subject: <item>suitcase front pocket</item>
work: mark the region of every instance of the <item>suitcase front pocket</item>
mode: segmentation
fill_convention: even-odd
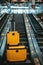
[[[7,51],[7,60],[11,62],[21,61],[25,61],[27,58],[27,52],[25,48],[19,48],[21,47],[12,49],[11,48],[8,50]]]

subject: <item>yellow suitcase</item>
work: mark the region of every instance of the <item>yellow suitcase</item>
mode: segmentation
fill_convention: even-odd
[[[25,47],[26,46],[14,46],[16,47],[12,46],[14,47],[10,47],[6,50],[7,54],[6,52],[7,61],[12,62],[21,61],[25,61],[27,57],[27,51]]]
[[[13,32],[11,32],[7,33],[7,39],[6,37],[7,44],[12,45],[18,45],[19,43],[19,33],[15,31]]]

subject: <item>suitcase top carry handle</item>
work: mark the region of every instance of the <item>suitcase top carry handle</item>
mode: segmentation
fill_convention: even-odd
[[[15,31],[15,23],[14,14],[13,17],[11,21],[11,31]]]

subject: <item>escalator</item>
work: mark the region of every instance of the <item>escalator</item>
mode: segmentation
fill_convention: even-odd
[[[28,41],[26,32],[24,19],[23,15],[17,14],[19,15],[14,15],[14,18],[13,18],[15,21],[15,30],[19,32],[20,34],[20,45],[22,45],[26,46],[27,50],[27,60],[23,62],[14,63],[17,64],[22,64],[20,65],[24,64],[28,65],[29,63],[29,65],[33,64],[31,59],[29,47],[28,48],[29,44],[28,46]]]
[[[31,22],[30,23],[34,31],[35,37],[37,41],[41,51],[43,54],[43,29],[38,22],[31,13],[30,15],[29,13],[29,16],[31,20]]]

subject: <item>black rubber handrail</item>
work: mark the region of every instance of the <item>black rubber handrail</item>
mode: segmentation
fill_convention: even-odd
[[[5,16],[0,20],[0,35],[6,22],[5,20],[7,16],[7,14],[3,15]]]

